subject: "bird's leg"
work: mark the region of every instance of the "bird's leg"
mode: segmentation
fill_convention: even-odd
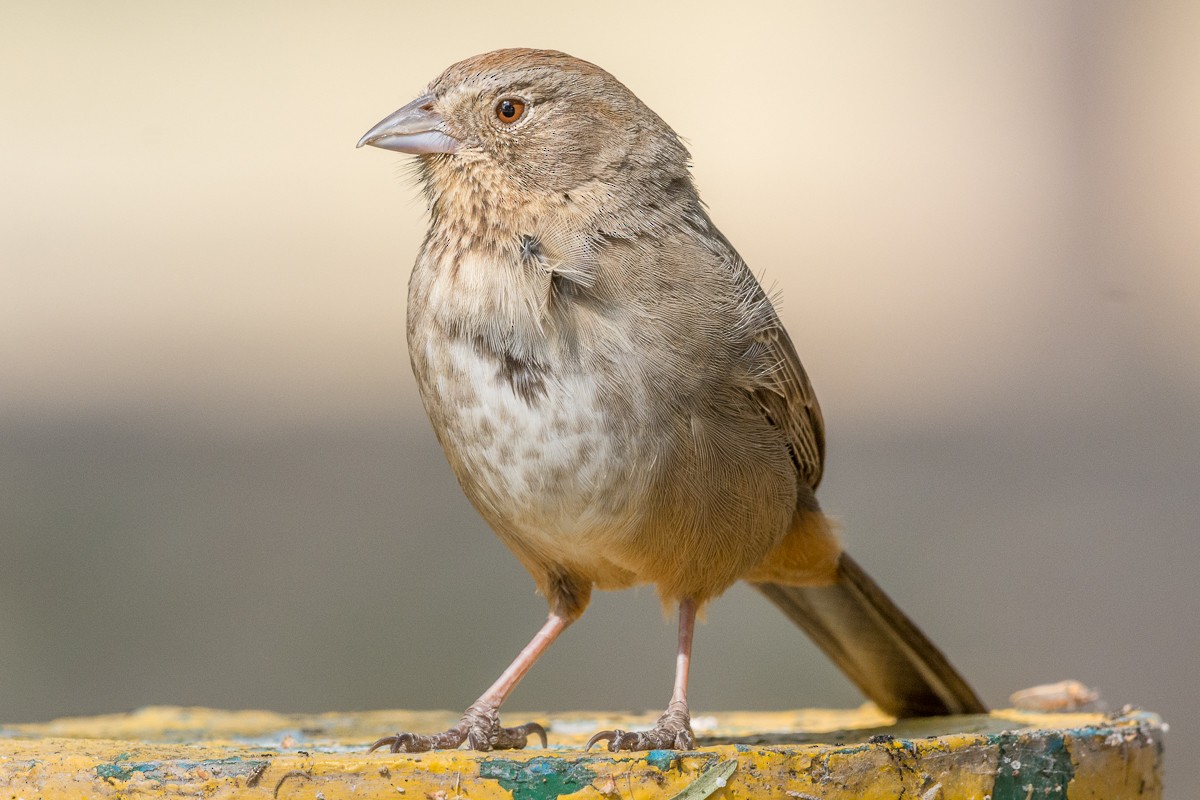
[[[511,728],[505,728],[500,725],[498,710],[500,706],[536,661],[572,620],[553,611],[548,620],[523,650],[487,691],[467,709],[459,723],[448,730],[437,734],[425,735],[404,732],[384,737],[373,743],[368,752],[387,746],[391,752],[421,752],[430,750],[459,748],[465,741],[472,750],[519,749],[525,747],[529,734],[537,734],[544,748],[547,742],[545,729],[539,724],[533,722]]]
[[[652,729],[641,732],[630,732],[619,730],[609,730],[598,732],[587,743],[587,749],[599,741],[607,741],[609,751],[666,749],[671,750],[689,750],[695,747],[687,699],[688,680],[696,612],[695,601],[685,598],[679,605],[679,627],[675,682],[672,697],[667,709],[660,717]]]

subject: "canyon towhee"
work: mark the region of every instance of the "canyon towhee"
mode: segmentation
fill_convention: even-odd
[[[552,50],[508,49],[476,56],[449,67],[421,96],[381,121],[359,143],[416,155],[431,222],[409,282],[408,347],[421,398],[454,472],[470,500],[530,573],[549,604],[550,618],[512,664],[449,731],[430,735],[399,733],[375,742],[396,752],[468,746],[482,750],[521,747],[541,726],[501,727],[498,707],[545,649],[586,608],[592,591],[653,582],[664,603],[678,604],[679,638],[675,687],[668,709],[649,732],[597,732],[612,751],[694,747],[687,702],[688,669],[696,611],[739,579],[751,582],[799,625],[878,706],[896,717],[983,712],[983,703],[935,647],[841,548],[815,498],[825,455],[822,417],[808,378],[772,305],[746,264],[709,218],[689,173],[689,155],[675,132],[615,78],[592,64]]]

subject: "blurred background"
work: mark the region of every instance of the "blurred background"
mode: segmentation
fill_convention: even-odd
[[[1200,3],[1146,2],[604,4],[603,11],[519,0],[505,3],[6,3],[0,12],[0,706],[0,722],[21,722],[162,703],[297,710],[466,707],[543,621],[544,601],[461,496],[417,402],[404,343],[404,286],[426,222],[400,155],[353,148],[359,136],[456,59],[507,45],[561,48],[611,70],[687,139],[713,217],[759,275],[782,291],[781,313],[813,378],[829,424],[829,460],[822,496],[853,551],[996,705],[1015,689],[1070,677],[1098,687],[1111,707],[1137,703],[1168,718],[1168,786],[1176,798],[1200,793],[1192,757],[1200,742],[1197,496],[1200,458]],[[674,633],[651,589],[599,596],[515,694],[514,709],[661,708],[670,690]],[[741,586],[713,605],[698,635],[693,683],[695,710],[858,705],[860,697],[768,603]]]

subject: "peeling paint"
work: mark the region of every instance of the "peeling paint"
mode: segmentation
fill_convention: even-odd
[[[442,800],[753,800],[758,797],[797,800],[893,800],[898,797],[928,800],[1081,800],[1096,798],[1162,798],[1163,724],[1155,715],[1136,711],[1117,716],[997,711],[989,715],[881,724],[875,711],[796,711],[787,713],[718,715],[721,725],[692,752],[611,753],[583,750],[590,724],[574,740],[567,733],[555,736],[555,749],[478,753],[460,750],[416,754],[366,753],[366,744],[386,729],[438,730],[453,714],[440,712],[377,712],[312,716],[156,708],[127,715],[76,719],[23,727],[19,735],[0,739],[0,797],[177,799],[269,798],[277,786],[280,800],[302,800],[383,797]],[[602,720],[604,726],[630,728],[636,718],[588,713],[557,715],[566,730],[581,719]],[[285,745],[283,732],[296,738]]]
[[[480,777],[494,779],[502,786],[512,792],[513,800],[554,800],[564,794],[572,794],[589,785],[596,779],[596,773],[583,763],[548,757],[539,757],[525,762],[496,759],[481,760],[479,767]]]
[[[265,768],[270,761],[244,759],[238,756],[217,759],[197,760],[160,760],[140,762],[131,761],[129,752],[118,754],[110,763],[97,765],[94,770],[100,778],[108,780],[130,781],[137,773],[152,781],[178,781],[203,775],[248,776]]]
[[[999,747],[999,758],[992,796],[994,800],[1068,800],[1068,786],[1074,777],[1074,768],[1062,735],[1053,732],[1031,737],[1028,733],[1015,733],[993,737]]]
[[[665,770],[669,769],[679,756],[677,752],[669,750],[651,750],[645,756],[645,761],[650,765],[660,770]]]

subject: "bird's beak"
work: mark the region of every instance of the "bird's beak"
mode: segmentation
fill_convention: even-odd
[[[386,117],[369,130],[359,141],[357,147],[368,145],[400,152],[415,154],[456,153],[461,143],[444,131],[444,119],[434,110],[434,96],[424,94]]]

